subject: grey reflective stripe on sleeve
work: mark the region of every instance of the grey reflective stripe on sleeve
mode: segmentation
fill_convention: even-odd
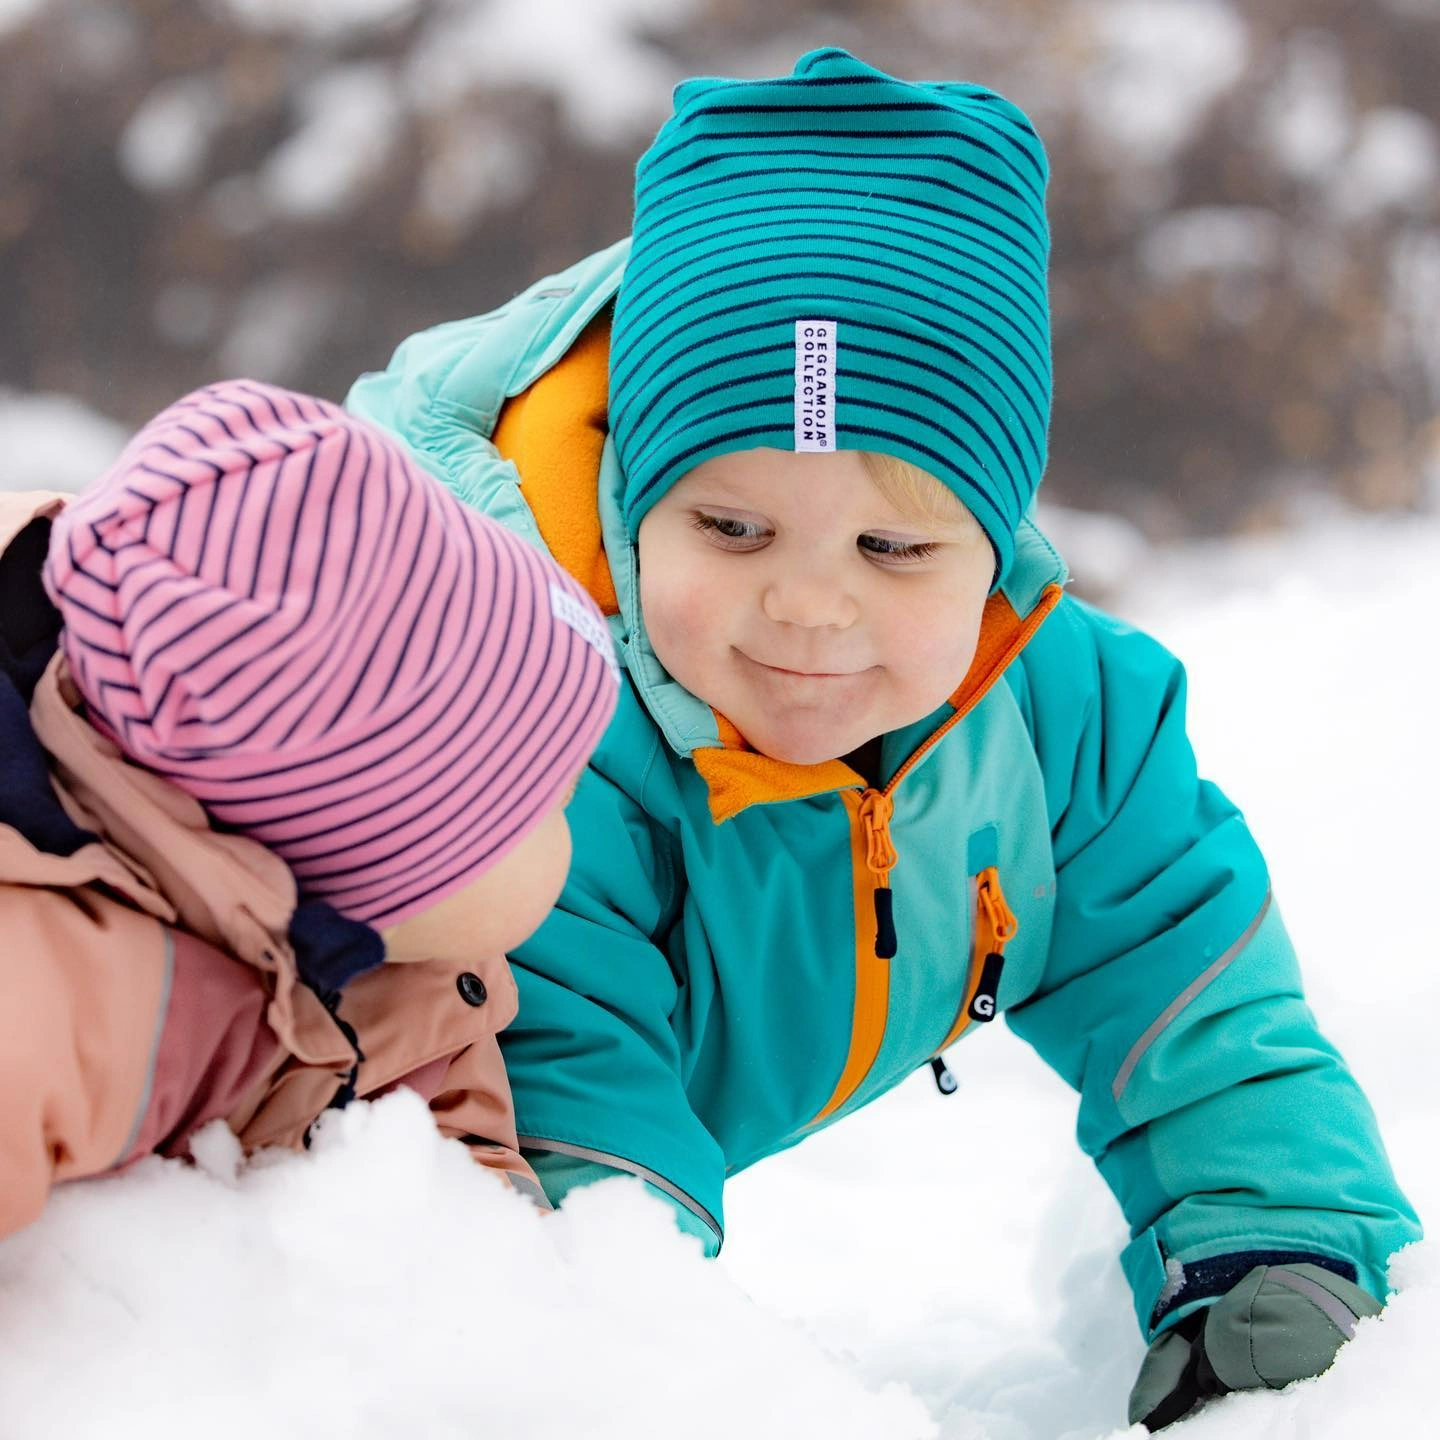
[[[1270,908],[1271,894],[1268,890],[1259,911],[1240,938],[1181,992],[1139,1038],[1125,1058],[1113,1082],[1112,1091],[1114,1099],[1118,1103],[1140,1061],[1162,1032],[1231,964],[1254,937]]]
[[[522,1135],[517,1140],[522,1150],[544,1151],[570,1156],[592,1162],[631,1174],[648,1182],[695,1215],[715,1234],[718,1243],[723,1243],[723,1230],[713,1216],[701,1205],[665,1177],[626,1158],[602,1151],[554,1140]]]
[[[143,1087],[129,1134],[110,1167],[116,1166],[128,1156],[139,1135],[152,1098],[161,1042],[166,1023],[173,985],[175,954],[172,930],[162,925],[164,960],[164,973],[151,1046],[150,1056]]]
[[[507,1180],[512,1187],[538,1208],[547,1211],[551,1209],[550,1203],[542,1187],[536,1182],[525,1176],[512,1172],[504,1172]]]
[[[1322,1310],[1348,1340],[1355,1335],[1357,1317],[1343,1302],[1319,1284],[1290,1270],[1280,1267],[1273,1267],[1268,1272],[1266,1278],[1281,1284],[1301,1294]]]

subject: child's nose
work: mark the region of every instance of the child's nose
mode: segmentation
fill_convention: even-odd
[[[762,596],[762,612],[773,622],[811,628],[846,628],[858,618],[858,603],[842,584],[821,574],[803,574],[773,577],[765,587]]]

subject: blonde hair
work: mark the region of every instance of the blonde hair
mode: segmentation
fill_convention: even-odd
[[[869,478],[883,498],[896,509],[916,519],[983,532],[972,514],[949,487],[918,465],[886,453],[861,451],[860,456]]]

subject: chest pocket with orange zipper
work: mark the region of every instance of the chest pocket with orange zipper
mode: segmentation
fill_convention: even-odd
[[[850,1049],[833,1094],[809,1124],[813,1126],[830,1118],[856,1094],[877,1058],[884,1035],[889,1004],[890,964],[900,950],[890,876],[899,859],[890,831],[896,778],[886,790],[847,791],[842,796],[851,815],[857,952],[855,1007]],[[1018,922],[1005,900],[995,859],[996,835],[992,826],[972,836],[969,853],[975,902],[972,929],[972,952],[957,1016],[930,1063],[941,1093],[950,1094],[958,1087],[940,1056],[972,1022],[984,1023],[994,1018],[1006,947],[1018,931]],[[865,944],[866,933],[873,935],[873,945]]]
[[[1005,962],[1005,948],[1018,932],[1018,921],[1006,902],[997,865],[984,866],[971,880],[974,897],[971,958],[965,991],[953,1024],[930,1063],[938,1087],[942,1094],[953,1094],[959,1085],[941,1057],[971,1023],[989,1023],[998,1012],[998,993]]]

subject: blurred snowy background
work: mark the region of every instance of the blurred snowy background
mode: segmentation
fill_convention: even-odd
[[[632,163],[667,112],[672,82],[687,73],[783,74],[805,48],[835,42],[907,76],[979,79],[1005,92],[1034,115],[1051,154],[1057,406],[1047,493],[1070,507],[1122,512],[1151,539],[1282,524],[1298,493],[1328,492],[1370,509],[1434,506],[1440,462],[1440,0],[852,0],[777,5],[773,0],[0,0],[0,388],[73,396],[95,411],[132,426],[197,382],[239,372],[337,397],[415,328],[485,309],[628,229]]]
[[[1267,852],[1317,1011],[1373,1098],[1399,1173],[1425,1218],[1439,1214],[1440,926],[1433,901],[1440,780],[1433,735],[1440,685],[1430,613],[1440,533],[1440,0],[833,0],[814,8],[765,0],[0,0],[0,487],[83,485],[113,457],[129,427],[193,384],[238,371],[336,396],[416,327],[484,309],[627,229],[631,168],[684,73],[781,74],[806,47],[835,42],[900,73],[988,82],[1035,115],[1053,158],[1057,404],[1045,520],[1091,593],[1153,630],[1188,661],[1201,764],[1241,803]],[[628,1186],[602,1187],[543,1224],[438,1141],[404,1097],[340,1116],[311,1154],[239,1169],[219,1142],[196,1170],[162,1163],[60,1194],[43,1222],[0,1247],[0,1440],[348,1437],[877,1437],[892,1440],[1095,1440],[1118,1427],[1141,1347],[1115,1257],[1124,1237],[1117,1211],[1073,1143],[1073,1098],[1017,1041],[996,1027],[950,1056],[962,1089],[943,1100],[923,1073],[876,1106],[732,1184],[726,1254],[710,1267]],[[1285,1394],[1227,1400],[1179,1435],[1334,1440],[1433,1433],[1432,1357],[1440,1326],[1440,1260],[1423,1244],[1397,1262],[1398,1298],[1325,1379]]]

